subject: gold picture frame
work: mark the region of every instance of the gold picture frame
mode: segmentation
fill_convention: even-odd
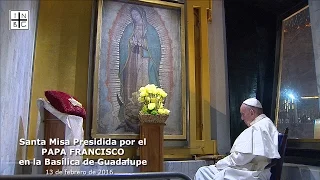
[[[282,133],[287,126],[289,129],[289,141],[309,142],[320,141],[316,138],[316,123],[314,123],[319,117],[315,111],[316,108],[319,114],[319,99],[317,90],[316,69],[314,65],[313,46],[309,8],[308,4],[295,12],[282,19],[280,50],[278,82],[277,93],[275,119],[276,125],[279,131]]]
[[[147,0],[129,1],[99,0],[97,5],[95,58],[92,82],[93,80],[92,111],[92,119],[91,138],[137,139],[139,136],[137,130],[137,111],[132,93],[132,89],[137,90],[143,82],[155,82],[168,93],[168,99],[165,104],[171,111],[165,127],[164,126],[165,139],[169,139],[186,140],[187,111],[186,107],[187,99],[185,55],[185,29],[184,6],[183,4],[160,1]],[[137,84],[129,82],[126,77],[133,79]],[[137,46],[136,50],[129,48]],[[134,60],[135,63],[129,62]],[[144,76],[146,73],[148,77]]]

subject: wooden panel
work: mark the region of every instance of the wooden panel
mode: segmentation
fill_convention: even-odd
[[[140,126],[140,137],[141,139],[146,138],[147,140],[146,145],[140,147],[140,159],[143,160],[147,160],[147,165],[145,166],[141,166],[141,172],[162,172],[163,170],[163,143],[164,139],[163,134],[163,130],[164,124],[149,123],[145,123]]]
[[[46,142],[47,142],[45,147],[48,151],[51,147],[52,149],[57,148],[61,149],[65,147],[63,146],[53,145],[49,145],[49,139],[59,138],[60,140],[64,140],[65,138],[65,124],[60,120],[56,117],[46,110],[45,110],[44,129],[44,135]],[[58,170],[62,171],[62,165],[47,165],[49,166],[44,166],[44,173],[46,173],[46,170],[53,170],[53,172],[57,171]],[[61,155],[55,155],[57,156],[49,155],[44,155],[44,158],[52,159],[56,160],[60,160],[64,157]]]
[[[196,84],[197,84],[195,89],[196,104],[197,113],[196,114],[196,140],[202,140],[203,138],[203,133],[202,135],[203,129],[203,122],[202,113],[200,113],[203,107],[202,106],[202,100],[201,102],[202,96],[202,90],[201,92],[202,84],[201,85],[202,80],[201,73],[203,68],[202,65],[202,61],[201,56],[202,58],[201,49],[201,21],[200,8],[194,8],[194,36],[194,50],[195,58],[194,56],[195,62],[195,76]]]
[[[209,0],[203,0],[199,1],[187,1],[187,26],[188,48],[188,68],[189,86],[189,113],[190,141],[189,145],[191,154],[208,155],[217,154],[216,141],[211,139],[211,129],[210,106],[210,73],[209,69],[210,65],[208,43],[208,22],[211,17],[207,17],[208,9],[210,12],[211,5]]]
[[[320,119],[315,119],[314,128],[314,139],[320,139]]]

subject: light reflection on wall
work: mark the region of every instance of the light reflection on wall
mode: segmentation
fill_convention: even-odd
[[[317,84],[313,46],[310,20],[309,9],[310,8],[306,7],[293,15],[284,20],[283,19],[281,50],[279,81],[280,85],[279,94],[280,96],[278,104],[278,116],[276,117],[278,130],[282,133],[287,126],[289,129],[289,138],[294,139],[313,139],[315,138],[320,139],[320,123],[319,100],[317,88]]]
[[[319,97],[315,96],[310,97],[301,97],[298,99],[288,97],[281,100],[282,107],[279,107],[278,125],[278,129],[282,128],[289,127],[293,130],[294,134],[291,134],[291,138],[306,138],[311,139],[315,138],[320,139],[320,122],[319,101]]]

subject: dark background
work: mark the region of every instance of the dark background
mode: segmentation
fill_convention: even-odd
[[[230,113],[231,127],[231,143],[233,143],[237,136],[246,128],[245,124],[241,121],[239,110],[241,103],[246,99],[250,97],[257,97],[261,102],[264,108],[264,113],[274,121],[274,116],[275,102],[272,102],[275,98],[273,90],[277,88],[277,82],[274,82],[278,70],[277,63],[277,33],[279,21],[284,14],[290,10],[295,8],[305,1],[299,0],[225,0],[226,37],[227,41],[227,53],[229,92]]]
[[[264,113],[274,121],[275,117],[277,81],[278,81],[278,68],[280,48],[281,28],[281,21],[290,15],[308,4],[307,0],[225,0],[225,13],[227,48],[228,77],[230,114],[230,128],[231,146],[239,134],[247,127],[241,120],[239,110],[240,106],[244,100],[250,97],[257,97],[261,102],[264,108]],[[289,139],[285,161],[287,162],[314,165],[320,165],[320,157],[316,157],[315,154],[320,154],[316,149],[313,143],[290,142]],[[317,142],[316,146],[319,146]]]

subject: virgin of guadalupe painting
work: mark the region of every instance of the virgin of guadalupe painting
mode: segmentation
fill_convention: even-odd
[[[164,129],[165,135],[169,136],[173,139],[177,139],[185,136],[185,129],[184,94],[183,90],[184,82],[182,71],[184,68],[183,52],[184,54],[183,44],[181,40],[182,33],[181,28],[181,8],[167,8],[143,4],[127,3],[115,1],[103,1],[100,5],[100,15],[98,19],[97,50],[96,62],[95,67],[93,109],[93,136],[99,137],[112,136],[119,136],[122,138],[131,138],[139,133],[139,120],[138,116],[141,106],[137,99],[139,88],[149,84],[154,84],[159,87],[164,89],[168,94],[165,105],[171,112]],[[99,18],[101,23],[99,28]]]
[[[158,87],[160,85],[159,80],[159,69],[161,54],[161,48],[159,35],[154,27],[148,23],[145,10],[137,5],[130,8],[130,13],[132,21],[131,23],[127,25],[120,39],[120,46],[119,50],[120,57],[119,76],[121,85],[120,94],[121,99],[117,95],[117,99],[120,104],[121,112],[124,108],[124,113],[120,114],[119,118],[125,119],[116,129],[125,128],[127,131],[138,132],[139,129],[137,119],[129,115],[138,112],[129,112],[132,111],[138,111],[140,107],[139,104],[135,104],[132,95],[141,87],[147,84],[154,84]],[[133,123],[132,120],[136,120]],[[147,46],[150,45],[150,48]]]

